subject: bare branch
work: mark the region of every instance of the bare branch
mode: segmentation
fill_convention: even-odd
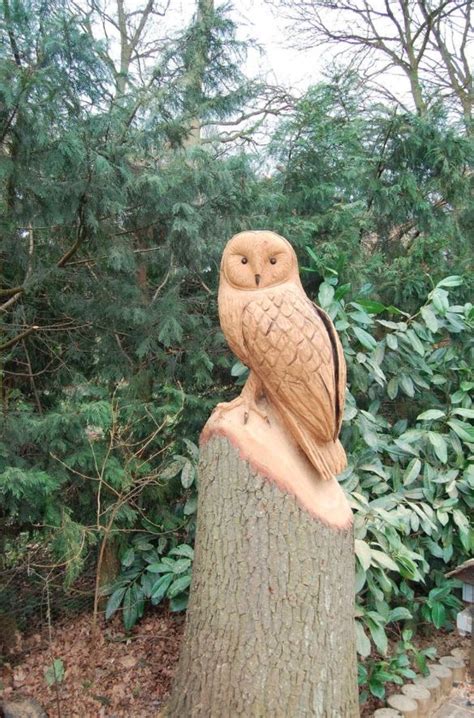
[[[5,351],[11,348],[16,344],[21,341],[35,331],[40,330],[40,326],[34,325],[22,332],[18,335],[12,338],[6,342],[0,345],[0,352]]]
[[[87,235],[86,228],[84,222],[84,206],[85,198],[83,195],[80,200],[78,214],[78,219],[76,235],[76,240],[69,250],[58,260],[57,265],[58,269],[64,267],[72,256],[76,253],[85,240]]]
[[[266,0],[266,2],[282,11],[285,18],[291,21],[291,36],[295,37],[295,25],[297,29],[298,48],[324,45],[336,46],[338,51],[342,44],[353,55],[363,57],[363,68],[376,65],[381,76],[392,66],[402,69],[408,79],[414,104],[420,114],[424,113],[432,100],[441,93],[460,111],[465,119],[466,129],[472,128],[472,74],[468,63],[471,22],[472,0],[441,0],[435,4],[424,0],[385,0],[376,4],[366,0],[345,0],[338,2],[323,0]],[[385,56],[390,62],[379,66],[379,60]],[[432,70],[436,64],[441,69],[436,73]],[[383,79],[384,95],[388,83]]]

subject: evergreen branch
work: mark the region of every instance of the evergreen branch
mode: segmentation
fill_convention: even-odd
[[[151,303],[155,302],[161,291],[166,284],[168,280],[170,273],[171,269],[168,269],[168,270],[163,281],[159,284],[154,293],[152,298]]]
[[[31,387],[34,395],[37,408],[39,414],[43,416],[43,409],[40,398],[37,388],[32,367],[30,356],[27,345],[23,338],[22,343],[23,347],[27,361],[28,370]]]
[[[119,348],[119,349],[126,359],[129,364],[132,368],[134,367],[134,363],[132,359],[129,356],[123,347],[119,334],[115,331],[114,336],[117,344]]]
[[[74,255],[83,243],[86,237],[86,229],[83,222],[83,211],[85,200],[84,194],[82,196],[79,203],[78,217],[79,219],[77,230],[76,240],[72,246],[60,259],[57,263],[57,267],[60,268],[64,267],[68,262],[70,258]]]
[[[53,363],[54,360],[50,360],[42,370],[32,373],[28,372],[16,372],[3,368],[2,371],[5,375],[9,375],[13,377],[29,378],[34,377],[40,376],[49,373],[53,373],[57,371],[57,367],[49,368]],[[17,362],[20,364],[25,364],[22,362]]]
[[[90,257],[78,260],[68,263],[68,266],[75,266],[83,264],[96,264],[100,260],[107,259],[109,255],[100,255],[97,257]],[[149,248],[137,249],[132,250],[132,253],[137,254],[152,252],[162,250],[162,247],[158,246]],[[159,223],[153,223],[153,224],[127,231],[117,233],[112,236],[119,236],[125,234],[130,234],[152,226],[154,226]]]
[[[67,264],[69,259],[75,254],[82,244],[85,238],[85,232],[78,232],[78,236],[75,242],[72,246],[61,258],[57,263],[57,268],[63,268]]]
[[[0,352],[4,351],[9,349],[17,343],[21,341],[28,336],[33,332],[40,329],[40,327],[36,325],[33,325],[15,337],[12,338],[6,342],[0,345]]]
[[[22,292],[19,292],[15,294],[3,304],[1,305],[0,306],[0,310],[1,312],[5,312],[22,296]]]
[[[17,301],[22,295],[26,288],[22,285],[18,287],[0,290],[0,296],[6,296],[13,295],[2,305],[0,305],[0,311],[4,312]],[[31,275],[32,269],[32,261],[34,249],[34,234],[31,225],[28,228],[29,243],[28,256],[28,264],[24,282],[25,284]]]
[[[5,17],[7,27],[7,31],[13,56],[14,56],[15,62],[18,67],[22,66],[20,54],[16,40],[11,27],[11,20],[10,9],[8,0],[3,0],[4,15]]]
[[[6,122],[5,123],[4,127],[0,136],[0,144],[3,142],[8,132],[17,113],[19,106],[19,102],[17,102],[13,108]]]
[[[0,289],[0,297],[9,297],[17,293],[21,293],[25,290],[24,286],[19,286],[15,287],[2,289]]]
[[[393,116],[388,124],[387,130],[384,137],[379,159],[377,164],[376,175],[375,175],[377,180],[380,178],[385,169],[384,164],[384,156],[387,146],[389,140],[391,136],[394,126],[394,120],[397,113],[397,107],[394,108]],[[368,201],[367,206],[368,210],[370,210],[372,206],[374,199],[374,194],[372,194]]]
[[[251,118],[261,115],[268,115],[281,116],[283,109],[292,109],[291,105],[287,100],[287,98],[282,98],[286,101],[283,107],[272,107],[273,99],[270,99],[263,107],[251,112],[243,113],[238,117],[234,119],[225,121],[216,120],[214,121],[202,122],[202,128],[216,126],[220,127],[227,126],[236,126]]]

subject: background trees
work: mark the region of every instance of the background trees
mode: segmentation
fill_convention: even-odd
[[[224,39],[233,29],[221,15],[206,19],[206,32],[214,53],[203,74],[199,97],[190,94],[184,59],[193,34],[202,32],[202,16],[180,36],[171,38],[142,84],[136,65],[123,83],[103,47],[89,34],[90,19],[66,3],[58,2],[47,7],[17,4],[3,17],[7,51],[2,61],[3,142],[2,177],[4,277],[3,290],[3,387],[5,465],[13,471],[3,489],[9,503],[4,519],[13,532],[46,524],[57,538],[56,545],[70,544],[64,557],[76,559],[78,570],[90,542],[97,541],[112,515],[119,525],[131,527],[140,513],[134,488],[134,507],[122,497],[146,475],[154,486],[172,424],[177,438],[177,416],[187,424],[193,437],[211,405],[205,394],[212,382],[211,371],[222,350],[222,341],[211,330],[207,274],[215,281],[216,235],[222,241],[240,225],[240,209],[252,194],[248,159],[238,156],[219,160],[217,150],[185,149],[194,118],[223,120],[235,107],[235,96],[251,96],[231,67],[224,78],[227,94],[222,94],[217,69],[233,50]],[[95,511],[98,491],[105,505]],[[193,411],[181,412],[185,397]],[[124,16],[124,23],[137,21],[133,14]],[[158,509],[160,503],[150,496],[148,503]],[[137,53],[142,38],[135,29]],[[161,520],[152,508],[151,522]]]
[[[274,197],[272,221],[301,244],[317,242],[318,253],[328,252],[334,262],[339,255],[349,276],[348,258],[353,262],[352,269],[371,280],[388,303],[407,302],[411,297],[424,296],[430,284],[428,274],[434,271],[437,276],[468,265],[471,259],[470,240],[472,229],[470,208],[472,145],[470,139],[455,131],[442,109],[430,111],[422,117],[374,102],[369,93],[361,90],[358,77],[350,74],[335,76],[331,81],[312,88],[296,106],[292,117],[281,125],[273,140],[272,150],[277,170],[272,177]]]
[[[336,68],[295,102],[283,91],[242,76],[243,51],[226,10],[200,2],[190,26],[164,33],[168,4],[150,1],[134,11],[121,2],[114,5],[3,0],[0,16],[0,50],[1,360],[0,517],[5,569],[27,560],[52,567],[70,582],[89,564],[99,565],[97,588],[122,567],[109,602],[108,615],[120,606],[128,629],[147,605],[170,597],[173,609],[183,608],[191,571],[197,435],[214,404],[232,393],[245,370],[230,357],[218,328],[215,295],[220,251],[231,234],[245,228],[273,228],[288,237],[299,251],[306,289],[331,312],[344,339],[351,374],[344,440],[351,457],[351,470],[343,479],[357,510],[360,605],[359,652],[386,651],[386,629],[394,635],[399,621],[449,623],[456,602],[442,572],[468,553],[469,457],[472,452],[471,345],[472,148],[469,77],[463,62],[468,37],[458,24],[459,55],[449,53],[456,74],[450,74],[441,50],[454,23],[469,23],[469,3],[389,5],[378,10],[346,3],[340,11],[358,16],[351,29],[369,42],[370,56],[384,52],[366,27],[392,11],[386,44],[421,91],[421,102],[412,113],[398,101],[375,95],[359,71]],[[311,38],[323,39],[318,17],[328,26],[334,6],[318,16],[321,5],[307,2]],[[381,692],[375,653],[364,665],[371,690]],[[278,119],[267,151],[258,146],[268,115]],[[30,557],[32,541],[47,562]],[[14,587],[3,593],[10,604]],[[407,638],[401,653],[412,651]]]
[[[267,0],[282,11],[298,29],[298,45],[302,41],[307,47],[317,45],[334,45],[346,64],[348,57],[369,84],[384,96],[406,107],[402,89],[393,90],[393,82],[386,83],[387,70],[394,70],[394,77],[404,77],[411,102],[419,115],[424,115],[431,106],[441,100],[461,118],[468,133],[472,132],[473,87],[469,58],[472,41],[472,3],[468,0],[457,0],[435,3],[424,0],[401,0],[370,3],[363,0],[351,0],[336,3],[323,0]]]

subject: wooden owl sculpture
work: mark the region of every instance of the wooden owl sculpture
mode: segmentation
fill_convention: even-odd
[[[297,444],[323,479],[331,479],[346,467],[345,452],[338,439],[344,406],[346,367],[341,345],[330,317],[306,296],[299,277],[296,254],[287,240],[271,231],[249,231],[235,235],[228,243],[222,256],[218,302],[221,327],[232,350],[251,372],[239,398],[228,404],[219,405],[218,410],[225,411],[242,404],[244,423],[250,419],[252,411],[264,419],[268,418],[257,403],[264,397],[275,410]]]

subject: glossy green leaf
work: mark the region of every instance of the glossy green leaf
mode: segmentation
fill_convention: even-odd
[[[363,626],[360,621],[355,621],[356,633],[356,645],[358,654],[364,658],[370,655],[371,649],[370,641],[366,634]]]
[[[128,587],[124,586],[116,589],[111,595],[108,600],[106,607],[105,614],[105,619],[109,620],[111,616],[115,613],[121,604],[124,595]]]
[[[383,655],[387,654],[388,645],[388,641],[387,636],[385,630],[382,625],[370,619],[367,619],[367,624],[372,638],[379,652]]]
[[[63,662],[61,658],[56,658],[51,665],[44,669],[44,675],[46,684],[50,687],[60,683],[64,680],[65,672],[65,667]]]
[[[390,611],[388,620],[391,622],[395,621],[408,620],[412,619],[412,614],[407,608],[403,607],[396,607]]]
[[[372,695],[379,699],[383,699],[385,696],[385,687],[383,683],[379,681],[372,677],[369,681],[369,688]]]
[[[396,351],[398,348],[398,342],[397,337],[393,334],[387,334],[385,338],[386,338],[386,342],[388,347],[393,350]]]
[[[234,378],[239,378],[245,375],[249,370],[242,362],[238,361],[233,364],[233,365],[231,369],[231,376],[236,377]]]
[[[168,573],[162,576],[157,580],[152,589],[151,598],[152,605],[156,605],[162,601],[166,594],[169,587],[171,583],[174,579],[173,575]]]
[[[425,352],[424,346],[416,334],[412,329],[407,329],[406,336],[413,348],[419,355],[424,356]]]
[[[175,597],[171,598],[169,606],[172,612],[178,612],[186,610],[188,604],[189,598],[186,593],[181,593]]]
[[[370,567],[371,563],[371,550],[369,545],[364,541],[359,539],[355,539],[355,551],[356,555],[362,566],[365,571]]]
[[[417,421],[437,420],[445,417],[445,412],[437,409],[431,409],[421,413],[417,417]]]
[[[328,308],[333,300],[335,292],[334,287],[324,281],[320,286],[318,296],[318,302],[320,306],[324,309]]]
[[[473,427],[466,423],[456,419],[450,419],[447,423],[462,440],[470,443],[474,443],[474,427]]]
[[[187,499],[187,500],[184,506],[183,511],[183,512],[185,516],[189,516],[195,513],[197,509],[197,496],[192,496]]]
[[[399,384],[402,389],[407,396],[413,397],[415,393],[413,382],[411,378],[405,374],[402,373],[398,378]]]
[[[444,464],[447,462],[447,445],[444,437],[439,434],[435,432],[430,431],[428,434],[428,438],[435,451],[436,455],[440,461]]]
[[[455,287],[460,285],[464,282],[462,276],[457,275],[453,275],[445,278],[438,282],[437,287]]]
[[[125,591],[123,602],[123,622],[125,630],[130,630],[135,624],[139,616],[138,606],[133,589],[135,587],[132,585]]]
[[[182,558],[177,560],[176,560],[173,567],[173,572],[174,574],[178,574],[182,573],[191,567],[191,560],[187,558]]]
[[[133,564],[135,556],[135,552],[133,548],[131,547],[125,552],[121,560],[122,565],[125,567],[129,567]]]
[[[438,332],[439,326],[438,319],[430,307],[424,305],[420,311],[423,319],[428,329],[434,333]]]
[[[162,561],[158,562],[154,562],[150,564],[146,567],[146,570],[151,573],[164,573],[172,571],[172,566],[168,563]],[[174,566],[174,561],[173,564]]]
[[[446,611],[445,607],[442,603],[438,602],[433,605],[431,610],[431,614],[432,620],[436,628],[441,628],[445,625],[446,621]]]
[[[389,398],[393,400],[394,399],[395,399],[398,393],[398,381],[397,377],[392,377],[388,383],[387,388],[387,393]]]
[[[372,350],[376,348],[377,344],[376,340],[367,332],[363,329],[357,326],[353,326],[353,331],[355,335],[361,344],[367,349]]]
[[[409,463],[403,477],[403,485],[407,486],[414,482],[418,476],[421,470],[421,462],[418,458],[414,458]]]
[[[379,550],[371,548],[371,552],[373,560],[384,568],[395,571],[399,572],[399,567],[392,558],[385,553]]]
[[[189,559],[193,560],[194,556],[194,551],[192,547],[188,544],[181,544],[169,551],[169,555],[174,556],[182,556]]]
[[[385,305],[377,301],[369,299],[362,298],[357,299],[357,303],[361,306],[368,312],[372,314],[377,314],[382,313],[386,309]]]
[[[195,477],[195,467],[189,460],[184,464],[181,476],[181,481],[183,488],[187,489],[193,484]]]
[[[186,576],[181,576],[172,583],[169,588],[167,592],[168,598],[173,598],[188,588],[191,582],[191,575],[184,575]]]
[[[465,418],[474,419],[474,409],[462,408],[457,408],[452,411],[452,415],[456,415],[461,416]]]

